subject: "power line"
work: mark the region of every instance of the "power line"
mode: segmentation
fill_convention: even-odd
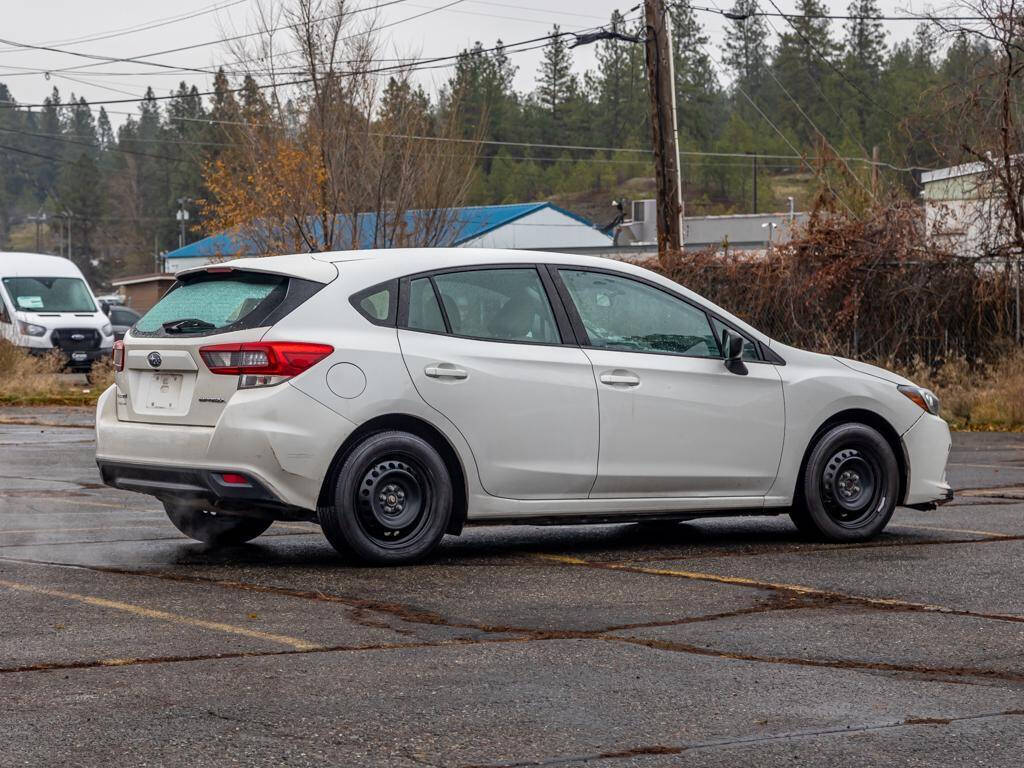
[[[480,140],[456,137],[443,137],[370,131],[370,135],[391,138],[447,143],[459,143],[528,149],[545,149],[582,152],[624,153],[650,155],[652,150],[642,148],[495,140]],[[697,158],[726,158],[750,160],[755,153],[759,160],[804,161],[804,155],[735,151],[680,150],[680,155]],[[239,146],[239,142],[228,142],[165,138],[148,138],[133,137],[130,142],[211,147],[228,147]],[[164,115],[168,120],[213,125],[226,125],[248,127],[261,127],[268,124],[234,120],[225,120],[208,117],[195,117]],[[865,157],[843,156],[836,159],[878,166],[899,172],[926,171],[932,168],[920,166],[901,167],[885,161],[876,162]],[[61,140],[61,137],[50,134],[4,128],[0,129],[38,138]],[[69,108],[79,109],[86,108],[93,112],[99,111],[89,105],[69,104]],[[133,115],[128,112],[109,110],[111,114]],[[500,155],[504,158],[517,159],[515,155]],[[622,160],[624,164],[638,161]],[[783,166],[793,164],[788,162],[779,164]],[[162,158],[175,161],[180,158]],[[499,157],[493,156],[481,155],[481,157]],[[573,160],[584,158],[567,158]]]
[[[43,45],[74,45],[111,39],[174,24],[248,2],[250,0],[231,0],[227,2],[216,3],[203,9],[196,11],[171,17],[166,17],[149,22],[144,22],[135,26],[121,28],[104,33],[96,33],[92,36],[62,40],[48,41]],[[0,49],[0,53],[16,52],[26,49],[20,48]]]
[[[743,14],[717,8],[713,8],[691,5],[691,9],[721,15],[731,20],[741,21],[751,17],[774,17],[816,20],[854,20],[877,21],[923,21],[927,22],[948,21],[987,21],[986,17],[976,16],[959,16],[903,15],[899,16],[879,15],[806,14],[793,12],[788,13],[777,10],[776,12],[754,11]]]
[[[334,73],[332,77],[351,77],[398,72],[412,72],[448,67],[452,63],[438,66],[420,66],[406,67],[399,65],[392,65],[373,69],[353,70]],[[561,32],[539,37],[501,47],[506,54],[521,53],[543,47],[553,39],[566,36],[575,36],[575,32]],[[137,103],[152,101],[164,101],[177,98],[179,94],[158,95],[133,98],[92,101],[92,105],[103,105]],[[286,86],[307,84],[315,81],[311,76],[286,81],[256,84],[254,88],[261,90],[281,88]],[[499,49],[497,45],[491,49],[465,51],[452,55],[422,60],[424,65],[459,59],[463,54],[476,55]],[[42,108],[54,105],[45,103],[25,104],[18,104],[14,102],[0,102],[0,108]],[[209,96],[218,95],[218,91],[201,91],[194,94],[200,96]],[[248,90],[244,87],[228,88],[225,92],[236,93]],[[541,43],[530,47],[520,47],[536,42]],[[465,0],[453,0],[453,2],[461,2]]]
[[[0,42],[20,48],[49,51],[94,60],[100,63],[134,63],[166,69],[182,70],[214,75],[216,71],[191,67],[185,67],[146,60],[159,56],[232,42],[282,30],[298,28],[303,22],[296,22],[265,30],[259,30],[218,39],[131,57],[110,57],[60,49],[50,46],[42,46],[16,42],[0,38]],[[333,20],[369,10],[373,10],[408,1],[406,0],[389,0],[376,6],[367,6],[312,20],[318,23]],[[374,31],[398,25],[453,6],[467,0],[453,0],[445,5],[376,27]],[[38,70],[38,75],[59,72],[76,71],[99,65],[91,64],[50,70]]]

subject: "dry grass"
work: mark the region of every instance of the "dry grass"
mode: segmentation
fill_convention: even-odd
[[[1024,350],[1010,349],[993,364],[971,366],[963,359],[953,359],[929,365],[919,361],[902,368],[886,361],[878,362],[883,367],[899,371],[917,384],[931,388],[942,399],[942,415],[954,429],[996,431],[1001,430],[1024,431]],[[61,359],[55,355],[40,357],[31,356],[7,342],[0,340],[0,405],[49,405],[84,406],[93,405],[100,394],[113,383],[113,367],[108,359],[94,365],[88,385],[83,386],[73,378],[61,372]]]
[[[0,405],[22,406],[39,405],[66,405],[71,406],[94,405],[99,395],[113,382],[113,369],[110,361],[104,360],[95,364],[89,378],[89,384],[83,387],[79,380],[61,372],[63,360],[55,353],[39,356],[33,356],[6,341],[0,340]]]
[[[954,429],[992,431],[1005,430],[1024,431],[1024,350],[1010,349],[991,364],[970,366],[964,359],[954,359],[930,366],[917,362],[902,373],[919,385],[926,386],[935,391],[942,401],[942,415]]]

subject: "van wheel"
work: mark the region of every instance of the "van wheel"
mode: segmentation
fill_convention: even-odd
[[[369,436],[351,451],[339,470],[335,484],[332,505],[320,510],[320,521],[327,540],[340,552],[370,563],[383,564],[404,564],[423,558],[436,548],[445,533],[452,510],[452,482],[443,459],[429,443],[414,434],[389,430]]]
[[[259,536],[269,528],[273,521],[267,519],[218,514],[194,508],[189,505],[173,501],[163,501],[165,510],[171,522],[181,533],[195,540],[216,546],[227,546],[245,543]]]
[[[809,455],[802,478],[801,501],[790,514],[799,529],[832,541],[847,542],[868,540],[881,532],[889,521],[896,507],[899,484],[899,470],[895,455],[888,443],[877,431],[863,424],[850,423],[833,427],[819,439]]]

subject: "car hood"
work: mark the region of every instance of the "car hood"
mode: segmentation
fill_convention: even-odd
[[[877,366],[853,360],[835,356],[834,359],[843,365],[855,371],[881,379],[897,385],[912,385],[911,381],[897,374]]]
[[[14,313],[16,318],[22,321],[43,326],[49,329],[68,328],[91,328],[99,330],[110,321],[103,312],[88,313],[55,313],[18,311]]]

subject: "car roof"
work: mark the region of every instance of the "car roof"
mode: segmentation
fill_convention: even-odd
[[[22,252],[0,252],[0,277],[83,277],[78,267],[70,260],[62,257],[51,255]]]

